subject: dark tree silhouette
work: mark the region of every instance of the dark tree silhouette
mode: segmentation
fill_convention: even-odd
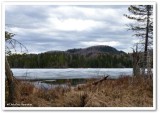
[[[142,67],[143,68],[142,73],[143,75],[145,72],[145,70],[147,66],[147,62],[148,50],[149,45],[152,45],[153,33],[153,21],[152,17],[153,13],[153,6],[151,5],[132,5],[128,7],[128,9],[131,14],[132,15],[127,15],[125,14],[126,17],[132,20],[135,20],[136,22],[136,23],[128,25],[129,29],[129,30],[133,31],[135,36],[138,37],[142,38],[142,42],[141,42],[144,48],[144,53]]]

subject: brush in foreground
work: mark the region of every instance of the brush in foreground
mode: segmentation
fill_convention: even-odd
[[[46,90],[44,89],[36,88],[33,84],[25,82],[19,82],[19,96],[16,100],[16,103],[21,103],[25,104],[29,103],[33,107],[152,107],[153,105],[153,83],[151,79],[146,79],[142,77],[122,77],[118,79],[106,79],[102,81],[98,81],[90,82],[86,83],[87,87],[85,85],[80,88],[74,88],[70,86],[68,87],[58,87],[51,89]],[[6,90],[6,95],[7,93],[7,88]]]

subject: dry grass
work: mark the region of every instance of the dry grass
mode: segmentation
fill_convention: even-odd
[[[137,78],[125,77],[121,77],[121,78],[114,80],[110,79],[103,81],[103,82],[96,85],[92,85],[84,88],[79,89],[69,88],[57,87],[53,89],[47,90],[35,88],[31,83],[22,82],[19,84],[20,94],[18,100],[17,98],[17,103],[26,103],[32,104],[32,107],[84,107],[152,107],[153,105],[153,84],[151,79]],[[6,90],[6,94],[7,96],[7,92]]]

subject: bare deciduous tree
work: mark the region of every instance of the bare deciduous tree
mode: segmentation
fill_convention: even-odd
[[[5,72],[7,83],[8,90],[7,103],[15,103],[15,100],[17,96],[17,92],[19,92],[15,89],[17,89],[16,86],[17,86],[16,83],[17,85],[16,81],[17,82],[13,75],[13,74],[10,67],[9,63],[7,59],[7,55],[10,55],[11,54],[10,47],[9,48],[6,44],[5,57]],[[7,32],[6,30],[5,32],[5,42],[9,44],[10,44],[10,45],[16,52],[15,47],[16,49],[16,44],[18,44],[22,50],[23,47],[26,51],[27,51],[26,47],[22,44],[16,40],[14,39],[13,38],[15,34]]]

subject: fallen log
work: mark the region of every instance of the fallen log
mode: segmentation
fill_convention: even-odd
[[[96,85],[101,82],[105,80],[110,76],[108,75],[103,78],[99,80],[92,83],[92,85]]]
[[[109,75],[105,76],[105,77],[101,79],[88,84],[78,84],[77,87],[73,88],[76,90],[79,90],[83,88],[89,87],[93,85],[95,86],[96,85],[99,83],[103,82],[105,80],[110,76]]]

